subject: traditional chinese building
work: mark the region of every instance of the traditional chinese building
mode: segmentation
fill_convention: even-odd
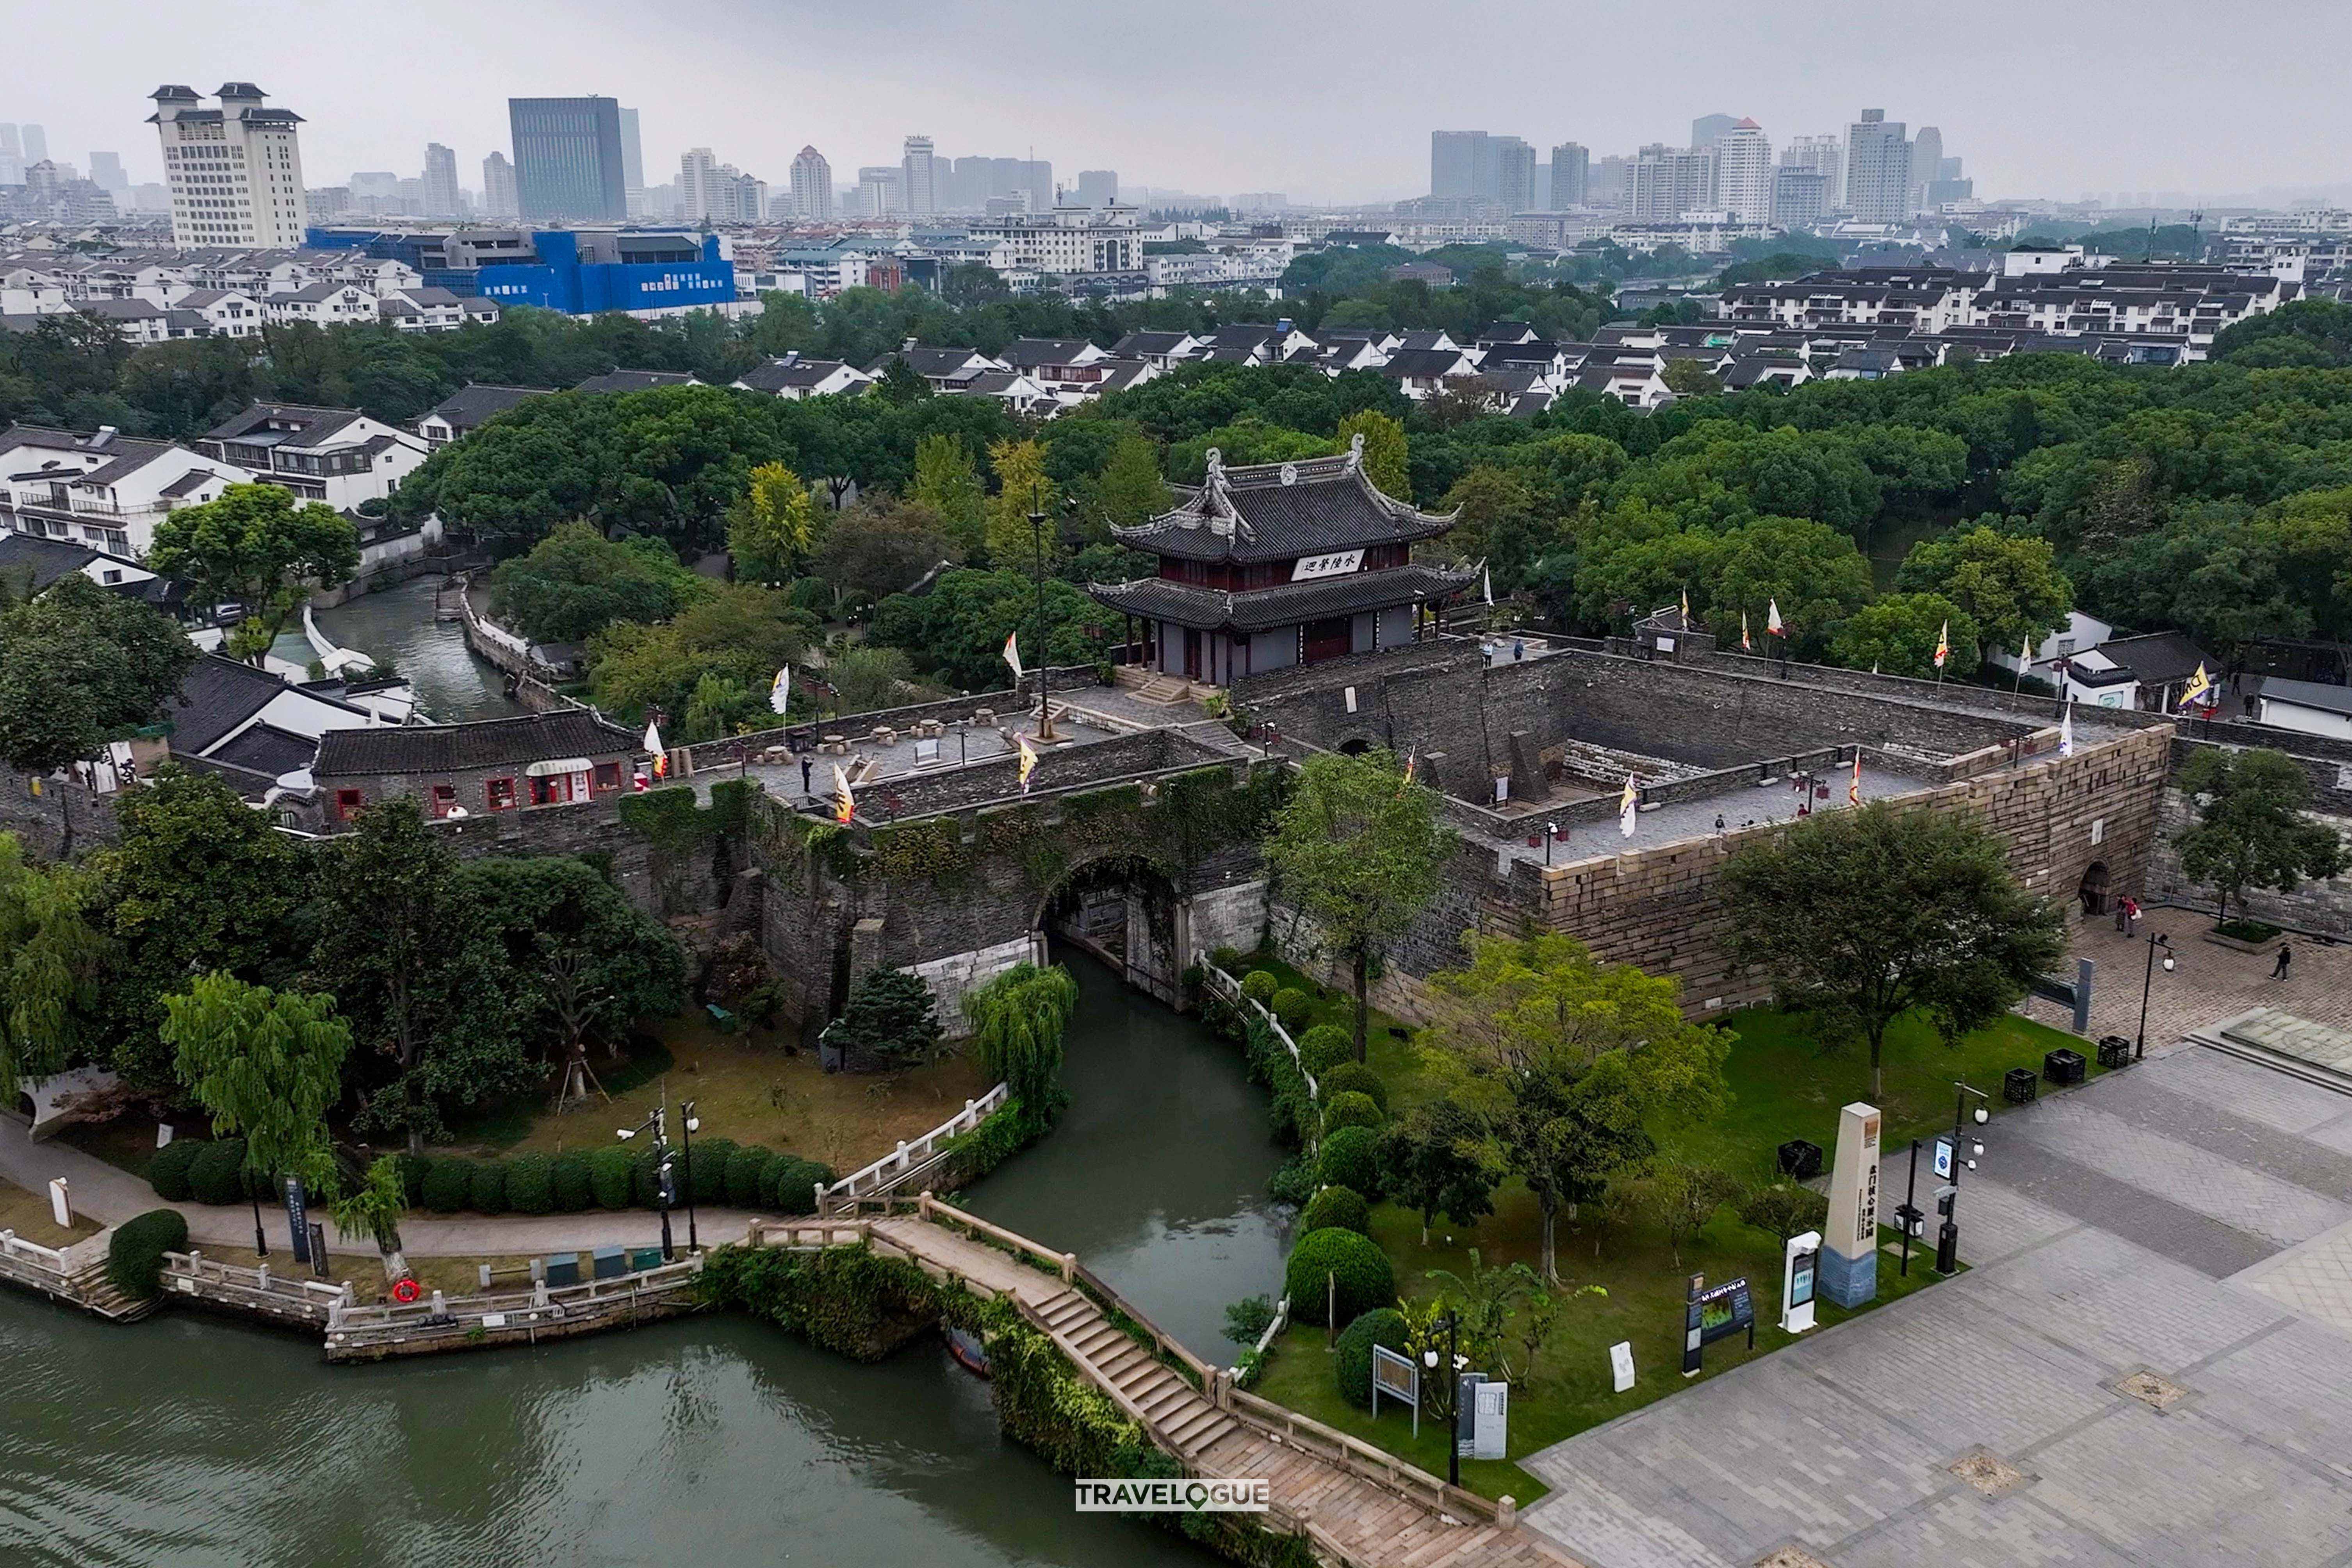
[[[1426,615],[1472,584],[1475,573],[1412,561],[1412,545],[1448,531],[1454,517],[1424,513],[1380,491],[1364,471],[1360,435],[1344,456],[1226,468],[1213,447],[1208,454],[1206,479],[1179,508],[1139,526],[1112,529],[1118,542],[1159,557],[1156,576],[1088,587],[1096,600],[1126,615],[1139,662],[1156,671],[1223,686],[1244,677],[1415,641]]]

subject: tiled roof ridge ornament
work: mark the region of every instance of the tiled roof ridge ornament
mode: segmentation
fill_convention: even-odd
[[[1359,431],[1352,434],[1345,468],[1349,474],[1357,472],[1362,468],[1365,437],[1363,432]]]

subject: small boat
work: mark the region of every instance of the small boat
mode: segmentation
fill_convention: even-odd
[[[990,1363],[984,1344],[977,1336],[951,1327],[944,1331],[950,1353],[956,1362],[976,1376],[985,1379],[991,1376]]]

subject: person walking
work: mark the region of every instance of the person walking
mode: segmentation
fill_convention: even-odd
[[[2128,930],[2128,898],[2118,898],[2114,908],[2114,921],[2115,930],[2119,933],[2126,933]]]
[[[800,759],[800,768],[803,778],[803,795],[812,795],[813,759],[804,752]]]
[[[2275,981],[2282,981],[2287,976],[2291,962],[2292,951],[2290,946],[2283,942],[2277,954],[2276,962],[2272,978]]]

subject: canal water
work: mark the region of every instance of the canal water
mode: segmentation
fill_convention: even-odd
[[[922,1568],[1197,1568],[1213,1560],[1164,1531],[1132,1520],[1073,1513],[1067,1481],[999,1435],[986,1390],[927,1342],[877,1366],[859,1366],[732,1313],[537,1349],[332,1369],[302,1340],[183,1314],[121,1329],[6,1291],[0,1312],[0,1563],[193,1568],[526,1565],[921,1563]],[[1225,1362],[1235,1352],[1218,1335],[1225,1301],[1278,1289],[1281,1230],[1263,1194],[1280,1153],[1267,1136],[1265,1100],[1244,1081],[1239,1054],[1077,956],[1082,1002],[1067,1050],[1073,1105],[1063,1127],[973,1190],[972,1207],[1080,1257],[1198,1352]]]
[[[449,722],[509,716],[525,710],[504,694],[502,673],[472,654],[465,644],[461,622],[436,620],[436,592],[444,580],[437,576],[425,576],[354,598],[341,606],[316,614],[320,631],[340,646],[368,654],[381,664],[391,664],[410,683],[423,713],[437,721]],[[299,656],[306,662],[310,657],[306,642]]]

